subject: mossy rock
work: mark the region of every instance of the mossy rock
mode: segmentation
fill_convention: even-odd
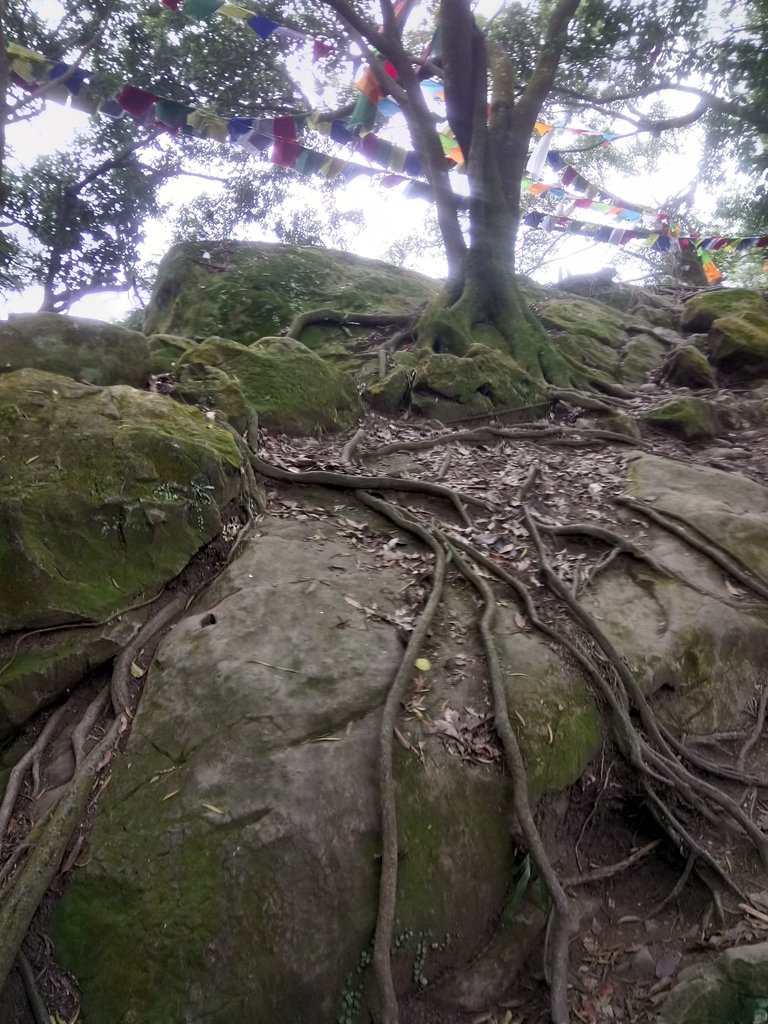
[[[95,385],[123,384],[143,388],[147,383],[150,371],[149,347],[145,336],[137,332],[100,321],[51,313],[13,314],[8,321],[0,323],[0,374],[24,368],[34,368]]]
[[[284,338],[263,338],[257,346],[248,347],[224,338],[212,337],[184,354],[179,362],[179,373],[193,372],[202,380],[208,367],[223,371],[240,387],[245,400],[257,413],[260,425],[272,430],[294,435],[347,429],[355,424],[361,412],[361,405],[355,384],[350,376],[325,362],[299,342]]]
[[[573,275],[557,283],[557,290],[592,299],[625,313],[632,313],[635,317],[660,326],[671,326],[673,302],[670,298],[642,288],[613,281],[611,272],[607,274],[599,272],[593,274]]]
[[[724,288],[715,290],[702,292],[686,301],[683,307],[681,322],[682,329],[689,332],[707,332],[715,321],[721,317],[730,316],[742,317],[746,314],[756,314],[761,317],[768,317],[768,304],[760,293],[746,289],[730,288]]]
[[[712,440],[722,432],[723,426],[717,406],[701,398],[681,397],[663,403],[649,410],[644,417],[647,423],[656,428],[676,435],[687,441]]]
[[[661,511],[690,520],[697,532],[732,554],[763,577],[768,579],[768,488],[735,472],[727,472],[710,467],[687,465],[651,455],[640,455],[631,460],[628,478],[629,495],[642,500],[652,497],[654,506]]]
[[[9,640],[0,653],[0,663],[10,662],[0,676],[0,742],[15,732],[42,708],[47,706],[79,684],[87,673],[111,659],[133,638],[147,614],[147,608],[123,613],[119,618],[100,626],[88,626],[28,637],[11,662],[13,643]],[[2,791],[2,775],[0,771],[0,791]]]
[[[195,405],[205,410],[213,411],[228,421],[240,434],[244,434],[250,425],[251,414],[241,388],[226,372],[217,368],[198,363],[191,363],[178,367],[179,380],[173,387],[173,397],[185,404]]]
[[[671,385],[696,389],[711,389],[717,387],[717,380],[715,372],[707,358],[699,349],[692,345],[682,345],[670,352],[664,364],[663,371],[663,376]]]
[[[761,377],[768,376],[768,306],[765,315],[750,313],[746,315],[726,315],[715,320],[710,330],[705,349],[712,363],[724,371],[752,377]]]
[[[223,508],[241,493],[240,457],[230,433],[210,422],[196,409],[182,407],[166,398],[127,387],[95,388],[37,370],[21,370],[0,377],[0,631],[54,625],[73,620],[99,620],[156,591],[182,570],[194,553],[221,532]]]
[[[386,415],[394,415],[402,408],[409,393],[413,371],[401,365],[393,368],[384,379],[368,386],[363,393],[364,400],[375,410]]]
[[[478,414],[491,413],[495,410],[536,409],[547,406],[548,402],[542,388],[508,355],[475,343],[463,357],[447,354],[430,354],[419,363],[415,370],[411,395],[411,406],[424,416],[448,422]]]
[[[174,373],[179,358],[190,347],[191,343],[189,339],[179,337],[175,335],[161,334],[154,334],[147,339],[150,353],[150,367],[151,373],[156,375]]]
[[[79,979],[86,1022],[133,1021],[154,1024],[185,1021],[329,1024],[362,998],[375,919],[381,843],[375,763],[381,708],[403,654],[394,623],[370,618],[344,598],[394,614],[403,582],[395,568],[338,574],[339,561],[355,566],[359,553],[332,525],[267,520],[258,541],[249,543],[190,615],[160,644],[127,745],[98,808],[87,864],[74,874],[51,928],[59,959]],[[394,764],[402,855],[398,875],[395,974],[401,992],[466,962],[486,940],[506,900],[515,858],[510,834],[511,788],[505,773],[462,763],[436,737],[419,734],[424,759],[397,747]],[[450,695],[449,684],[436,677],[441,703]],[[457,899],[471,877],[472,900]]]
[[[592,419],[579,420],[579,423],[586,427],[592,427],[617,433],[639,440],[642,434],[639,421],[635,417],[616,412],[600,415]]]
[[[765,1011],[768,1006],[768,942],[732,947],[711,960],[697,963],[683,970],[677,978],[675,986],[664,1001],[657,1024],[750,1024],[765,1020]]]
[[[614,379],[618,377],[620,362],[620,352],[604,344],[585,334],[577,335],[562,335],[554,339],[558,348],[573,361],[597,370]]]
[[[569,671],[555,653],[538,637],[522,631],[509,613],[501,613],[496,631],[499,654],[504,674],[510,718],[525,760],[531,802],[536,802],[544,793],[562,791],[578,780],[585,768],[599,753],[602,740],[600,712],[579,674]]]
[[[200,339],[217,334],[247,344],[286,329],[295,315],[324,306],[349,313],[372,312],[400,313],[420,307],[438,292],[439,284],[415,272],[334,250],[255,242],[222,241],[218,242],[186,242],[175,246],[162,260],[145,320],[145,333],[169,333]],[[338,342],[348,347],[351,337],[363,337],[370,333],[369,327],[346,330],[335,324],[318,324],[303,330],[301,340],[313,349]]]
[[[622,346],[627,325],[633,322],[633,318],[600,302],[591,299],[574,296],[560,296],[555,293],[550,293],[548,298],[536,306],[541,321],[549,328],[562,331],[570,335],[585,336],[612,348],[618,348]]]
[[[651,373],[661,366],[664,359],[665,349],[659,341],[647,335],[640,334],[632,337],[625,346],[622,353],[619,372],[618,376],[623,383],[636,384],[644,382]]]

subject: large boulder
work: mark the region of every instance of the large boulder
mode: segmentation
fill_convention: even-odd
[[[520,409],[543,411],[548,404],[543,389],[508,355],[480,344],[473,344],[464,357],[442,353],[428,355],[416,365],[412,379],[411,406],[423,416],[449,422],[496,411]]]
[[[682,971],[674,988],[665,1000],[657,1024],[742,1024],[759,1024],[768,1018],[768,943],[764,942],[730,949],[709,960],[701,962]]]
[[[691,298],[684,304],[681,319],[681,328],[688,332],[707,332],[715,321],[721,317],[735,315],[756,314],[763,317],[768,316],[768,304],[760,293],[746,289],[734,288],[722,288],[699,293]]]
[[[124,757],[118,759],[94,828],[89,864],[77,872],[57,912],[54,929],[57,953],[81,983],[86,1021],[161,1024],[184,1021],[324,1024],[355,1019],[363,994],[375,919],[380,847],[377,777],[377,745],[382,705],[403,653],[396,620],[403,582],[392,565],[360,571],[359,550],[330,524],[267,520],[236,562],[160,646]],[[447,626],[471,607],[465,595],[451,591],[435,627],[430,671],[416,671],[408,696],[421,710],[399,724],[410,750],[395,748],[400,849],[394,969],[398,990],[418,988],[475,959],[507,902],[515,860],[508,778],[495,766],[483,675],[475,642]],[[516,728],[532,765],[532,796],[571,784],[600,749],[599,714],[582,681],[535,637],[526,635],[509,610],[497,630]],[[537,928],[516,932],[518,969],[545,923],[539,908]],[[453,995],[463,1006],[468,999],[466,978]],[[512,970],[501,979],[507,990],[515,975]],[[467,744],[451,752],[455,736]]]
[[[693,345],[679,345],[668,354],[663,367],[663,376],[671,385],[697,389],[711,389],[717,386],[715,371],[705,355]]]
[[[593,299],[576,296],[563,296],[554,289],[538,307],[537,311],[543,323],[549,328],[562,331],[572,336],[591,339],[613,348],[620,348],[623,343],[625,328],[634,321],[624,313]]]
[[[330,365],[297,340],[281,338],[265,338],[252,348],[223,338],[213,337],[194,347],[180,358],[177,371],[187,382],[192,369],[200,380],[211,367],[223,371],[237,383],[245,400],[257,413],[260,425],[275,431],[296,435],[347,429],[357,421],[361,411],[361,404],[354,381],[348,374]]]
[[[753,314],[743,316],[731,315],[721,317],[714,321],[704,347],[712,363],[726,371],[750,377],[761,377],[768,376],[768,312],[764,316]]]
[[[181,571],[195,552],[221,532],[223,509],[242,493],[241,458],[231,435],[191,408],[185,408],[164,397],[125,387],[95,388],[37,370],[22,370],[0,377],[0,630],[28,629],[80,620],[99,620],[153,592]]]
[[[147,339],[150,355],[150,364],[151,372],[155,375],[173,373],[179,359],[191,345],[190,340],[173,335],[165,334],[154,334]]]
[[[644,418],[653,427],[678,436],[687,441],[711,440],[723,431],[723,425],[718,407],[714,404],[703,399],[686,396],[669,400],[648,410]]]
[[[150,370],[149,346],[146,337],[140,333],[100,321],[49,313],[16,314],[7,321],[0,323],[0,374],[24,368],[35,368],[96,385],[131,385],[140,389],[146,385]]]
[[[162,260],[145,320],[146,334],[167,333],[201,339],[217,334],[247,345],[265,336],[274,336],[286,329],[297,314],[323,307],[350,313],[373,312],[408,313],[426,302],[439,291],[438,283],[411,271],[334,250],[257,242],[224,241],[220,242],[186,242],[175,246]],[[348,332],[335,324],[309,326],[302,332],[301,340],[311,347],[334,342],[349,342]]]
[[[674,732],[704,734],[742,728],[751,718],[747,709],[761,680],[768,637],[768,623],[758,607],[739,608],[724,580],[721,569],[672,535],[654,527],[641,541],[643,547],[680,581],[661,575],[645,564],[629,559],[598,577],[587,590],[583,600],[634,671],[661,718]],[[693,466],[650,455],[639,455],[630,462],[625,492],[658,512],[685,519],[698,534],[718,545],[763,576],[768,575],[768,489],[735,473]]]

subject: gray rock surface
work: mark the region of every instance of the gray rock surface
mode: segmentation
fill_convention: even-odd
[[[0,374],[23,368],[33,368],[70,377],[94,385],[129,385],[140,388],[147,383],[150,370],[149,343],[143,334],[100,321],[51,313],[14,314],[8,321],[0,322]]]

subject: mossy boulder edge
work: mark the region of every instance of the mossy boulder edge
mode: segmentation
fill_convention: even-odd
[[[146,312],[145,327],[146,334],[165,333],[200,339],[215,335],[247,344],[284,331],[296,315],[323,306],[351,313],[374,312],[402,313],[419,308],[439,291],[439,283],[412,271],[335,250],[258,242],[215,241],[211,242],[184,242],[173,247],[161,262],[152,296]],[[336,325],[314,325],[302,331],[301,340],[312,349],[339,342],[349,347],[349,332]],[[352,334],[367,335],[367,329],[359,329]]]
[[[182,570],[194,553],[221,532],[223,509],[242,493],[241,458],[231,435],[194,409],[182,407],[164,397],[124,387],[95,388],[37,370],[21,370],[0,377],[0,541],[0,630],[28,629],[80,620],[99,620],[160,588]]]
[[[283,338],[264,338],[256,346],[248,347],[224,338],[212,337],[194,347],[179,358],[178,371],[185,380],[188,372],[196,368],[196,376],[203,378],[208,368],[224,371],[240,389],[245,400],[256,412],[261,426],[283,433],[298,435],[346,429],[354,425],[361,412],[361,404],[354,381],[349,375],[327,363],[299,342]]]
[[[76,380],[95,385],[128,385],[140,388],[146,386],[150,371],[149,344],[143,334],[101,321],[46,312],[14,315],[7,321],[0,323],[0,374],[24,368],[33,368],[70,377]]]

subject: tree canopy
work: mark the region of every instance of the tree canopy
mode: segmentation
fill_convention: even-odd
[[[422,343],[449,349],[464,346],[474,317],[491,323],[528,320],[507,287],[514,264],[519,222],[534,200],[520,191],[536,121],[605,130],[630,139],[607,147],[590,135],[557,146],[588,180],[601,185],[625,165],[635,174],[683,137],[692,154],[688,196],[664,196],[672,216],[699,233],[758,233],[765,228],[765,66],[766,6],[762,2],[730,3],[725,10],[705,1],[573,0],[532,6],[502,2],[492,17],[475,16],[470,0],[443,0],[431,5],[326,0],[319,4],[269,3],[253,13],[330,44],[321,63],[311,67],[305,41],[263,40],[243,22],[216,15],[216,2],[201,6],[187,0],[176,10],[155,0],[132,4],[95,0],[77,5],[68,0],[57,24],[45,21],[25,2],[4,12],[0,61],[0,105],[2,168],[0,271],[5,288],[42,284],[44,308],[65,310],[91,290],[141,287],[140,250],[147,222],[162,215],[167,187],[188,174],[219,181],[219,192],[180,209],[175,237],[207,237],[256,230],[291,241],[352,245],[351,233],[334,199],[345,181],[303,177],[267,161],[266,153],[219,145],[131,119],[93,118],[70,149],[26,163],[14,140],[18,125],[54,108],[45,82],[30,90],[12,73],[6,48],[11,42],[89,73],[88,87],[97,99],[116,95],[125,84],[220,114],[242,117],[303,116],[315,108],[330,121],[347,119],[361,93],[352,85],[355,68],[399,104],[432,197],[453,288],[420,333]],[[424,79],[444,83],[448,123],[465,157],[463,183],[457,188],[421,84]],[[526,370],[564,380],[565,371],[524,353],[518,340],[507,339]],[[307,146],[334,156],[351,152],[307,128]],[[720,199],[697,217],[693,200],[698,184]],[[562,201],[544,196],[535,200],[538,210],[563,213]],[[369,125],[386,139],[389,123],[381,117]],[[321,201],[305,200],[313,189],[324,191]],[[401,33],[395,12],[407,14]],[[467,271],[476,283],[467,289]]]

